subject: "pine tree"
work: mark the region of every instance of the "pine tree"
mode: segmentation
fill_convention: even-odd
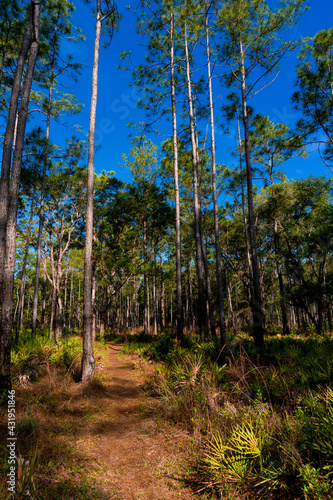
[[[264,325],[264,319],[259,271],[254,213],[250,133],[250,126],[248,110],[248,100],[250,96],[259,91],[258,86],[268,76],[277,69],[280,60],[286,52],[295,46],[295,42],[289,42],[282,39],[281,35],[296,23],[297,19],[303,8],[303,0],[294,0],[283,2],[273,11],[267,3],[261,0],[226,0],[220,12],[220,24],[224,26],[222,51],[220,56],[229,62],[232,72],[223,79],[228,86],[238,85],[241,104],[244,135],[244,149],[246,169],[249,228],[253,285],[252,310],[253,334],[256,345],[260,347],[263,343]]]
[[[0,188],[0,289],[2,301],[0,328],[0,389],[11,389],[10,362],[10,354],[12,322],[16,237],[16,228],[20,177],[26,124],[30,94],[39,43],[39,32],[40,4],[39,0],[31,0],[29,21],[27,30],[23,38],[12,90],[11,99],[4,142]],[[18,100],[21,88],[24,64],[29,50],[29,54],[22,88],[20,105],[18,109]],[[11,150],[14,138],[16,115],[17,119],[15,142],[13,156],[11,159]]]
[[[104,31],[107,31],[109,41],[111,40],[114,27],[117,21],[116,8],[113,0],[104,0],[102,10],[102,0],[96,0],[96,20],[93,67],[92,74],[92,88],[90,110],[88,141],[88,170],[87,187],[86,210],[85,249],[84,272],[84,297],[83,324],[84,328],[83,335],[83,350],[81,372],[82,383],[90,380],[94,377],[95,367],[95,363],[92,340],[92,289],[93,263],[92,259],[93,243],[93,210],[94,188],[94,165],[95,143],[95,128],[97,101],[98,85],[98,74],[100,42],[103,29],[102,25],[104,21]]]

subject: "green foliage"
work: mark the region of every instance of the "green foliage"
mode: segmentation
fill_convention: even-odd
[[[18,345],[13,346],[12,355],[13,374],[15,378],[22,374],[29,375],[31,380],[38,378],[41,374],[45,372],[50,365],[66,368],[68,370],[73,370],[75,361],[81,356],[82,346],[82,341],[77,337],[68,337],[60,339],[58,343],[50,342],[46,336],[40,335],[31,338],[29,330],[21,333]]]
[[[319,31],[313,38],[305,39],[303,48],[299,56],[301,62],[297,70],[297,90],[293,96],[295,107],[303,112],[303,118],[298,122],[298,127],[301,132],[316,138],[319,143],[324,143],[323,160],[328,166],[332,166],[332,155],[333,151],[332,138],[333,123],[332,119],[333,99],[331,90],[332,86],[332,81],[333,28]],[[322,132],[318,138],[318,132]]]
[[[281,474],[281,470],[277,470],[270,464],[269,455],[269,448],[271,441],[268,431],[262,425],[262,421],[260,418],[256,423],[250,420],[249,422],[236,425],[233,429],[230,436],[225,440],[217,430],[214,434],[212,438],[207,444],[202,466],[203,470],[211,472],[215,477],[221,473],[227,481],[234,482],[241,486],[248,486],[252,483],[262,484],[270,482],[276,485]]]
[[[313,456],[317,458],[319,463],[319,456],[324,456],[328,461],[324,468],[333,475],[333,390],[329,387],[312,397],[307,398],[301,406],[298,412],[298,416],[303,420],[303,429],[301,445],[304,450],[308,450],[314,452]]]
[[[332,491],[332,482],[328,480],[327,475],[326,477],[321,474],[320,470],[310,466],[309,464],[305,464],[300,470],[300,477],[303,484],[303,491],[305,500],[320,500],[324,498],[333,498]]]

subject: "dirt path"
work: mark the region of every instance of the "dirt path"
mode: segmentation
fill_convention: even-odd
[[[179,498],[186,500],[194,497],[183,481],[190,447],[190,437],[182,430],[166,422],[156,411],[156,403],[146,396],[143,388],[148,377],[152,375],[153,369],[149,363],[141,363],[133,357],[122,353],[122,347],[114,343],[108,343],[96,366],[96,376],[89,385],[75,384],[68,374],[51,368],[46,375],[26,388],[16,387],[16,422],[18,453],[27,459],[37,443],[40,451],[39,466],[34,472],[35,484],[32,498],[40,500],[171,500]],[[3,409],[1,413],[0,438],[6,440],[6,413]],[[7,477],[0,477],[0,497]],[[1,455],[1,466],[7,458]]]
[[[149,366],[138,368],[135,362],[128,356],[124,357],[118,345],[110,343],[97,369],[97,379],[102,381],[103,389],[98,387],[95,394],[90,392],[91,401],[95,400],[96,414],[89,424],[76,431],[76,446],[78,450],[97,462],[103,471],[99,487],[103,489],[106,498],[130,500],[134,499],[151,500],[166,500],[180,498],[186,499],[193,498],[190,492],[181,485],[182,468],[180,464],[189,445],[188,436],[183,432],[164,423],[157,418],[142,390]],[[82,441],[82,434],[86,437]]]
[[[135,358],[122,354],[120,345],[109,342],[96,366],[96,378],[88,385],[75,384],[65,373],[55,369],[49,370],[48,374],[26,388],[16,387],[16,425],[18,453],[27,459],[37,443],[40,451],[39,466],[34,472],[34,485],[30,485],[33,500],[155,500],[194,499],[190,489],[185,487],[183,482],[190,445],[190,438],[185,431],[169,424],[156,412],[156,404],[141,390],[152,371],[152,366],[147,363],[140,364]],[[7,433],[6,410],[0,409],[0,441],[6,442]],[[0,475],[0,499],[6,488],[6,475]],[[6,456],[1,450],[0,459],[0,468],[5,469]]]

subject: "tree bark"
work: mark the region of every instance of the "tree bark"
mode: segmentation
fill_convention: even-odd
[[[55,41],[54,42],[52,57],[50,81],[47,110],[46,119],[46,128],[45,137],[44,156],[43,163],[42,182],[40,199],[39,222],[36,252],[35,279],[33,304],[32,325],[32,335],[36,335],[37,321],[38,302],[39,284],[40,274],[41,252],[42,237],[44,221],[44,204],[46,180],[46,174],[49,150],[50,123],[52,106],[52,98],[54,79],[55,78],[54,74],[56,50]],[[54,38],[57,32],[55,28]]]
[[[150,333],[149,322],[149,298],[148,296],[149,292],[148,285],[148,281],[146,269],[147,263],[147,242],[146,225],[146,221],[144,221],[144,226],[143,231],[144,229],[143,238],[143,242],[144,264],[144,274],[143,278],[144,294],[144,334],[147,335]]]
[[[246,259],[248,274],[248,279],[247,290],[249,307],[252,307],[253,295],[253,281],[251,265],[250,246],[249,240],[248,225],[245,207],[245,198],[243,176],[243,169],[242,150],[242,146],[240,126],[240,120],[238,110],[236,107],[237,121],[238,134],[239,154],[239,161],[241,176],[241,191],[242,207],[242,211],[244,226],[245,235],[246,251]]]
[[[185,22],[184,33],[184,39],[186,63],[186,75],[190,124],[190,130],[192,150],[193,180],[194,217],[195,229],[196,255],[196,261],[198,285],[198,321],[200,340],[204,341],[206,337],[206,328],[205,295],[203,269],[202,246],[202,231],[201,212],[199,192],[199,180],[197,147],[195,135],[195,131],[193,105],[190,70],[190,60],[188,47],[187,26]]]
[[[45,319],[46,301],[46,272],[44,268],[43,270],[43,274],[42,293],[42,302],[41,321],[41,328],[43,332],[45,325]]]
[[[171,82],[171,93],[172,115],[172,129],[173,151],[174,186],[175,206],[175,238],[176,260],[176,292],[177,308],[176,312],[177,330],[177,339],[180,344],[183,344],[183,316],[182,293],[181,257],[181,231],[180,208],[179,181],[178,149],[177,138],[177,124],[176,105],[175,82],[174,42],[174,14],[171,12],[170,31],[170,60]]]
[[[263,329],[264,317],[263,313],[259,272],[257,252],[256,235],[253,198],[252,169],[251,165],[248,112],[246,96],[246,79],[244,61],[244,55],[242,42],[240,40],[241,72],[241,84],[242,104],[243,120],[245,139],[244,143],[245,147],[245,154],[247,181],[248,210],[250,239],[253,282],[252,315],[252,324],[254,341],[257,347],[262,347],[264,340],[264,333]]]
[[[216,273],[218,293],[219,317],[218,325],[220,332],[221,346],[223,347],[226,343],[225,321],[224,316],[224,307],[223,302],[224,298],[223,293],[223,285],[221,265],[220,242],[220,235],[218,213],[216,177],[215,131],[214,126],[214,107],[213,103],[212,80],[211,72],[210,53],[208,18],[208,13],[206,16],[206,45],[207,67],[209,98],[210,119],[211,139],[211,150],[212,160],[211,164],[212,170],[212,189],[213,199],[214,221],[215,254],[216,264]]]
[[[153,323],[153,329],[154,335],[157,335],[158,331],[157,332],[158,314],[158,305],[156,287],[156,267],[155,248],[153,243],[152,255],[153,261],[153,270],[152,291],[152,301]]]
[[[161,329],[162,331],[165,327],[165,289],[164,285],[163,268],[163,254],[161,249],[160,258],[161,278]]]
[[[22,40],[20,51],[17,61],[13,84],[11,93],[9,109],[5,134],[4,133],[0,186],[0,298],[2,295],[2,291],[4,276],[4,271],[6,247],[6,232],[8,212],[9,190],[9,186],[13,144],[14,140],[18,107],[19,96],[21,91],[24,67],[28,52],[32,43],[35,24],[38,16],[39,23],[39,3],[35,0],[31,0],[29,20],[26,31]]]
[[[84,293],[83,316],[83,350],[81,370],[81,378],[83,383],[93,379],[95,372],[95,361],[93,349],[92,328],[92,259],[93,237],[93,210],[94,188],[94,164],[95,142],[95,127],[97,102],[98,80],[99,51],[100,43],[102,17],[101,6],[101,0],[96,0],[96,20],[92,82],[92,89],[90,111],[89,131],[88,138],[88,170],[86,212],[86,232],[85,247],[84,270]]]
[[[35,201],[36,186],[34,185],[31,202],[30,215],[27,232],[24,257],[22,269],[22,275],[21,282],[19,303],[18,312],[18,316],[16,325],[15,344],[18,344],[19,332],[23,327],[23,318],[24,300],[26,280],[26,269],[28,258],[30,242],[31,230]]]
[[[15,265],[16,237],[17,212],[18,206],[20,176],[24,143],[26,123],[33,75],[36,61],[38,48],[39,28],[40,5],[37,0],[32,0],[32,7],[31,21],[32,25],[32,41],[27,64],[27,68],[22,90],[21,103],[18,118],[15,148],[13,155],[10,183],[10,190],[8,198],[8,206],[6,232],[6,240],[5,257],[4,261],[2,305],[0,328],[0,390],[11,389],[10,362],[11,336],[12,331],[13,309],[13,296]]]

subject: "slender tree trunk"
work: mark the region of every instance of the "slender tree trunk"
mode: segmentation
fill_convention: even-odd
[[[31,17],[33,26],[32,29],[33,35],[22,92],[17,129],[15,149],[13,155],[10,183],[10,191],[8,199],[8,206],[6,232],[6,243],[4,264],[3,271],[3,295],[0,328],[0,390],[11,389],[10,362],[11,336],[12,331],[13,309],[13,298],[15,263],[16,237],[17,211],[18,205],[20,176],[26,124],[31,87],[38,48],[40,4],[33,1],[32,6],[33,12]]]
[[[288,324],[287,311],[285,302],[285,298],[283,278],[281,269],[281,265],[278,258],[279,244],[279,238],[277,226],[277,221],[274,221],[274,241],[275,255],[278,278],[280,297],[280,303],[282,318],[283,334],[286,335],[290,333]]]
[[[157,332],[158,316],[158,305],[156,287],[156,263],[155,252],[154,243],[153,245],[152,255],[153,261],[153,270],[152,291],[152,300],[153,322],[153,330],[155,335],[157,335],[158,331]]]
[[[35,278],[33,306],[32,323],[32,335],[36,335],[37,322],[38,300],[39,286],[40,274],[41,252],[44,218],[44,204],[46,180],[46,174],[49,150],[49,145],[50,123],[52,104],[52,97],[54,78],[55,52],[55,45],[54,47],[52,61],[51,76],[50,81],[47,110],[46,123],[45,143],[44,148],[43,170],[42,175],[42,182],[40,199],[39,220],[38,235],[37,239],[36,254]]]
[[[79,278],[78,289],[78,301],[77,308],[78,306],[77,324],[80,329],[81,327],[81,281]]]
[[[214,339],[218,338],[217,337],[216,332],[216,326],[214,314],[213,299],[211,287],[211,283],[207,258],[205,244],[203,240],[202,241],[202,254],[205,271],[206,279],[207,295],[208,307],[208,311],[210,327],[211,334]]]
[[[30,215],[27,231],[25,250],[23,263],[22,270],[22,275],[20,293],[18,313],[18,317],[16,327],[15,344],[17,344],[20,330],[23,326],[23,316],[24,300],[26,280],[26,269],[29,251],[31,231],[35,201],[36,185],[34,185],[31,202]]]
[[[147,283],[147,323],[148,331],[149,335],[151,333],[150,322],[151,317],[150,310],[150,305],[151,301],[150,300],[150,284],[148,280]]]
[[[17,313],[18,311],[20,297],[19,296],[19,287],[17,287],[16,290],[17,299],[14,313],[13,322],[15,322]]]
[[[56,303],[56,315],[55,336],[55,340],[57,344],[62,335],[62,314],[63,308],[62,303],[59,286],[58,287],[56,294],[57,298]]]
[[[116,297],[116,332],[118,336],[120,332],[120,291],[118,287],[117,286]]]
[[[74,270],[72,266],[71,272],[71,276],[70,293],[69,307],[68,324],[68,328],[71,329],[72,327],[72,318],[74,299],[74,293],[73,274]]]
[[[170,60],[171,82],[171,94],[172,116],[173,159],[174,177],[175,207],[175,237],[176,259],[176,288],[177,308],[176,312],[177,330],[177,340],[181,345],[183,342],[183,316],[182,293],[181,259],[181,243],[180,210],[179,179],[178,151],[177,136],[177,125],[176,102],[175,77],[174,46],[174,14],[171,12],[170,31]]]
[[[184,35],[184,39],[186,62],[186,74],[189,112],[192,153],[193,177],[194,218],[195,226],[196,259],[198,286],[198,320],[200,340],[204,341],[206,337],[206,327],[205,296],[203,270],[202,245],[202,232],[201,213],[199,191],[199,180],[197,147],[195,133],[193,105],[190,70],[190,60],[188,48],[187,31],[187,26],[185,22]]]
[[[245,153],[247,180],[248,209],[249,219],[249,228],[251,248],[252,271],[253,279],[252,321],[253,331],[253,335],[256,346],[261,347],[264,341],[264,333],[263,329],[264,317],[262,307],[262,303],[260,281],[258,262],[254,213],[253,195],[252,172],[250,153],[249,125],[248,116],[248,112],[246,96],[246,81],[244,61],[244,55],[242,42],[240,40],[241,70],[241,81],[242,103],[243,120],[245,139],[244,143],[245,147]]]
[[[241,188],[242,210],[243,218],[245,235],[246,249],[246,259],[248,274],[248,291],[247,289],[249,307],[252,307],[253,295],[253,279],[252,275],[251,262],[250,247],[248,229],[248,225],[245,206],[245,197],[243,177],[243,169],[242,146],[240,126],[240,120],[238,110],[236,106],[237,122],[238,134],[239,156],[239,161],[241,176]]]
[[[4,276],[4,272],[6,245],[6,231],[8,211],[9,191],[10,176],[12,153],[12,149],[15,136],[15,132],[18,109],[19,96],[21,91],[24,67],[29,50],[32,43],[36,25],[39,21],[39,5],[36,0],[31,0],[30,9],[30,15],[28,25],[21,44],[19,55],[17,60],[16,67],[11,94],[6,129],[3,140],[2,163],[1,168],[0,191],[0,297],[2,297],[2,291]]]
[[[187,287],[188,305],[188,309],[187,326],[188,330],[194,329],[193,314],[193,298],[192,289],[191,268],[191,261],[190,256],[188,256],[187,261]]]
[[[146,225],[146,221],[144,221],[143,247],[144,257],[144,268],[145,266],[143,280],[144,281],[143,286],[144,284],[144,334],[146,335],[150,333],[149,324],[149,307],[148,303],[149,299],[148,294],[149,294],[148,285],[148,280],[146,271],[147,261],[147,244]]]
[[[49,340],[52,341],[52,337],[54,318],[56,313],[55,308],[56,310],[56,291],[55,284],[53,284],[52,289],[51,308],[50,316],[49,331]]]
[[[44,330],[45,324],[45,319],[46,301],[46,273],[44,268],[43,273],[42,292],[42,302],[41,321],[41,329]]]
[[[101,0],[96,0],[96,21],[92,83],[92,87],[88,142],[88,170],[86,212],[86,231],[85,248],[84,271],[84,293],[83,316],[83,344],[82,367],[82,382],[86,382],[93,379],[95,371],[95,361],[93,349],[92,328],[92,260],[93,238],[93,210],[94,188],[94,164],[95,142],[95,127],[97,102],[98,80],[99,49],[100,45],[101,25],[102,12],[101,11]]]
[[[211,286],[210,274],[209,269],[204,238],[203,231],[202,222],[200,224],[200,235],[202,254],[202,259],[205,272],[206,280],[207,309],[208,326],[208,330],[211,334],[211,336],[215,339],[217,338],[216,333],[216,326]],[[200,163],[199,150],[199,144],[197,128],[196,123],[196,117],[194,116],[195,125],[196,145],[197,160],[198,170],[198,180],[199,178],[199,167]],[[199,185],[199,199],[200,201],[201,195],[201,185]],[[201,215],[201,204],[199,200],[200,211],[200,218],[202,221]]]
[[[209,93],[210,124],[211,134],[212,176],[213,209],[214,211],[214,226],[215,248],[216,273],[218,293],[219,317],[218,325],[220,332],[221,343],[222,347],[226,344],[226,338],[224,314],[224,307],[223,302],[224,298],[223,293],[223,285],[221,265],[220,240],[220,236],[217,199],[216,174],[215,134],[214,123],[214,107],[213,103],[212,80],[211,74],[210,53],[209,33],[208,20],[208,15],[206,15],[206,45],[207,65],[207,69]]]
[[[66,328],[67,310],[67,302],[68,284],[68,263],[66,263],[66,274],[65,278],[64,295],[63,315],[63,318],[62,325],[65,329]]]
[[[96,283],[95,268],[95,264],[93,267],[92,292],[92,337],[93,341],[96,341]]]
[[[165,327],[165,289],[164,285],[163,268],[163,254],[161,249],[160,259],[161,275],[161,329],[163,330]]]

